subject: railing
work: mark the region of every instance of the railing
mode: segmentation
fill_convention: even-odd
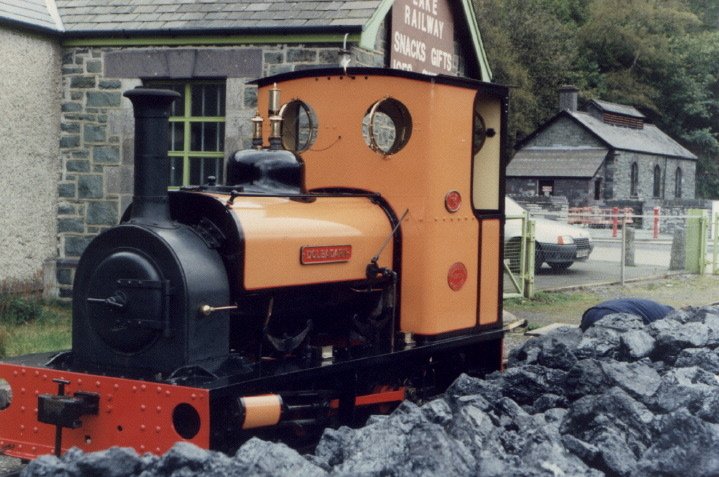
[[[634,213],[632,208],[623,208],[577,207],[568,209],[568,223],[574,225],[580,225],[594,228],[605,227],[612,227],[615,231],[620,224],[620,217],[622,218],[621,223],[626,224],[634,224]]]
[[[695,210],[686,215],[662,216],[656,211],[647,215],[636,215],[627,209],[603,210],[593,213],[586,209],[578,211],[572,209],[567,222],[587,230],[592,236],[593,251],[586,261],[578,259],[566,270],[552,269],[546,266],[535,269],[535,244],[528,232],[536,221],[522,216],[507,217],[507,224],[521,220],[524,238],[505,242],[504,279],[505,297],[520,296],[531,297],[535,290],[558,289],[568,287],[604,285],[684,273],[702,274],[708,269],[711,273],[719,274],[719,213],[711,221],[704,210]],[[547,240],[546,233],[540,233],[540,229],[548,227],[545,221],[536,222],[537,247],[542,247],[542,240]],[[558,221],[556,231],[561,228]]]
[[[520,296],[530,298],[534,295],[534,258],[535,254],[534,231],[535,222],[529,219],[527,213],[520,215],[506,217],[504,253],[503,267],[505,280],[504,298]]]

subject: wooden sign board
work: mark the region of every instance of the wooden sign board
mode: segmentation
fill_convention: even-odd
[[[454,74],[454,30],[453,19],[448,0],[395,0],[392,10],[392,22],[390,66],[395,69],[399,69],[428,74]]]

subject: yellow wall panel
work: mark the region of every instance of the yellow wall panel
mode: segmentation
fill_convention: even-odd
[[[481,276],[479,296],[480,305],[479,308],[479,325],[485,325],[494,323],[499,320],[499,294],[500,280],[499,269],[501,256],[500,227],[501,225],[499,220],[483,220],[481,224],[481,229],[480,258],[481,262],[480,269]]]

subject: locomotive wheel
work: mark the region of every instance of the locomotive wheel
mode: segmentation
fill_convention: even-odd
[[[437,356],[432,368],[435,379],[435,389],[438,394],[442,393],[463,373],[469,374],[473,376],[482,377],[488,373],[501,369],[502,353],[502,339],[484,342],[481,347],[466,348]]]

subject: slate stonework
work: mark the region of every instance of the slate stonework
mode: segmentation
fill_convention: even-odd
[[[57,213],[59,257],[56,267],[56,278],[60,296],[68,298],[73,278],[74,267],[80,255],[100,227],[115,224],[119,215],[119,197],[109,192],[107,186],[107,174],[112,167],[120,162],[119,135],[112,131],[108,123],[109,117],[121,104],[123,85],[119,80],[108,80],[102,77],[102,50],[86,48],[65,48],[63,55],[63,102],[62,106],[60,147],[63,166],[58,191],[61,200]]]
[[[601,148],[606,146],[584,128],[579,126],[573,121],[565,117],[558,120],[553,127],[547,129],[541,134],[539,134],[526,144],[526,148],[535,147],[555,147],[559,146],[568,147],[594,147]]]

